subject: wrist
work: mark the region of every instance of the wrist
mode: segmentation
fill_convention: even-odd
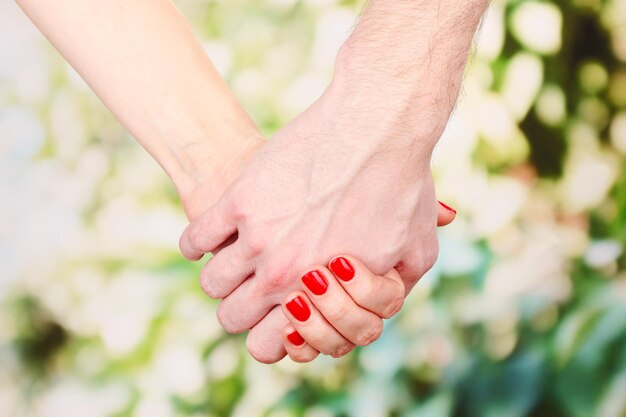
[[[178,158],[177,171],[175,175],[170,174],[181,199],[186,214],[189,219],[194,218],[215,203],[232,182],[238,177],[244,167],[266,141],[255,127],[246,131],[234,132],[228,132],[218,138],[211,138],[191,144],[187,148],[180,149]]]
[[[361,61],[354,51],[355,46],[347,42],[342,47],[337,57],[332,81],[326,93],[334,114],[351,123],[361,126],[369,138],[408,144],[420,154],[430,156],[437,141],[445,128],[450,112],[438,102],[429,84],[422,81],[421,75],[417,73],[409,74],[399,77],[379,69],[370,67]]]
[[[354,30],[340,49],[336,59],[333,82],[330,90],[357,106],[372,119],[396,124],[412,134],[423,147],[432,149],[445,127],[457,100],[463,74],[473,37],[488,0],[469,0],[460,3],[455,0],[420,0],[388,3],[382,0],[371,0],[368,4]]]

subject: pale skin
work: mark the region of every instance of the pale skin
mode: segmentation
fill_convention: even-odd
[[[307,361],[312,356],[292,354],[292,347],[280,337],[296,327],[312,340],[301,346],[337,356],[376,337],[380,319],[389,315],[372,306],[387,304],[391,293],[399,306],[397,292],[353,292],[380,276],[389,288],[397,288],[397,279],[401,277],[403,297],[437,258],[435,225],[448,223],[455,215],[436,204],[428,163],[432,149],[453,107],[471,39],[486,1],[469,1],[465,8],[453,7],[453,1],[399,1],[390,6],[372,0],[355,30],[340,52],[333,82],[319,100],[266,144],[256,127],[239,105],[205,54],[184,18],[168,0],[116,0],[85,2],[74,0],[19,0],[20,6],[89,84],[111,110],[172,178],[192,223],[181,238],[181,249],[188,258],[197,259],[209,251],[215,254],[203,271],[201,282],[207,294],[222,299],[217,316],[226,330],[236,332],[250,329],[247,348],[258,361],[276,362],[288,352],[294,360]],[[371,277],[354,281],[353,290],[341,285],[330,287],[325,299],[350,297],[354,303],[343,313],[356,320],[338,322],[322,301],[309,294],[310,307],[329,320],[290,324],[279,304],[300,286],[298,278],[313,264],[325,265],[335,254],[344,254],[355,263],[358,277]],[[403,27],[393,38],[399,48],[388,48],[380,28]],[[315,328],[321,334],[335,331],[330,344],[315,343]],[[431,29],[426,35],[416,33],[416,22],[422,22]],[[454,28],[453,46],[447,33]],[[425,110],[423,115],[412,114],[416,108]],[[417,67],[419,62],[428,62],[427,69]],[[413,54],[392,52],[400,48]],[[371,87],[384,84],[385,91]],[[367,302],[358,299],[369,293]],[[441,70],[448,75],[442,83]]]
[[[171,178],[180,195],[189,218],[195,218],[214,203],[251,157],[265,142],[257,127],[239,104],[209,59],[185,18],[169,0],[123,0],[89,1],[67,0],[18,0],[20,6],[39,29],[72,65],[125,127],[159,163]]]
[[[378,339],[383,331],[383,319],[392,317],[401,309],[405,296],[404,283],[396,269],[391,269],[387,274],[380,276],[374,274],[354,257],[338,257],[344,262],[348,262],[354,272],[349,280],[333,272],[333,261],[326,267],[320,265],[312,268],[308,275],[315,276],[317,280],[327,284],[327,288],[321,293],[319,285],[307,284],[307,278],[302,278],[302,290],[293,292],[286,297],[282,304],[283,312],[291,323],[283,330],[284,345],[289,357],[296,362],[310,362],[322,353],[336,357],[343,356],[357,346],[366,346]],[[310,315],[304,320],[293,314],[287,305],[298,296]]]
[[[311,264],[325,265],[335,254],[345,254],[360,260],[376,275],[384,275],[394,267],[398,270],[407,293],[434,263],[438,252],[435,228],[437,212],[430,166],[431,153],[445,126],[456,101],[471,43],[487,1],[426,0],[396,1],[372,0],[338,55],[332,83],[315,103],[277,134],[250,162],[217,203],[190,224],[181,238],[181,250],[187,258],[194,260],[218,248],[222,249],[206,265],[200,277],[203,287],[210,296],[223,299],[218,308],[218,320],[230,333],[251,330],[248,336],[248,349],[257,360],[272,362],[282,357],[283,348],[267,337],[284,326],[285,315],[278,304],[299,286],[293,276],[302,276]],[[345,341],[335,340],[330,354],[343,353]]]

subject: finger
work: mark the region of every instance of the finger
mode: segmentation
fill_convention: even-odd
[[[257,275],[253,275],[242,283],[223,299],[218,306],[217,312],[217,316],[220,323],[225,330],[230,333],[240,333],[253,327],[277,304],[275,294],[267,292],[261,290],[263,277]]]
[[[217,309],[218,318],[224,329],[231,333],[238,333],[252,328],[275,306],[280,302],[289,291],[299,288],[299,283],[297,279],[286,279],[293,275],[289,272],[278,272],[274,269],[260,267],[256,265],[254,274],[244,281],[222,300]]]
[[[238,233],[236,232],[220,244],[214,249],[210,251],[214,256],[218,254],[221,250],[229,246],[235,242],[238,238]]]
[[[237,232],[235,217],[228,208],[227,200],[221,199],[214,206],[210,208],[192,222],[184,231],[179,242],[179,246],[183,256],[190,260],[199,260],[204,254],[212,251],[218,247],[232,235]]]
[[[457,212],[452,208],[441,202],[438,202],[438,213],[437,226],[445,226],[451,223],[455,219]]]
[[[405,289],[405,297],[409,294],[414,287],[432,266],[436,260],[436,255],[431,255],[424,254],[403,260],[394,268],[402,278]]]
[[[382,319],[376,314],[357,304],[338,282],[333,275],[327,268],[319,266],[304,275],[301,279],[304,289],[311,301],[327,321],[331,325],[342,335],[351,342],[360,346],[368,345],[379,338],[382,333],[383,325]],[[386,293],[381,294],[373,293],[370,297],[384,297]],[[383,279],[374,275],[374,279],[383,280]],[[361,280],[358,285],[366,281]],[[385,300],[379,300],[380,304]],[[394,283],[394,287],[398,286]]]
[[[200,275],[201,287],[208,296],[212,298],[224,298],[242,283],[254,272],[253,265],[245,255],[243,251],[243,245],[237,244],[231,244],[218,252],[205,265]]]
[[[389,318],[396,314],[402,307],[405,296],[404,284],[398,272],[394,269],[382,276],[374,274],[355,258],[350,256],[341,256],[333,259],[329,264],[330,269],[340,284],[355,303],[382,318]]]
[[[435,228],[422,232],[420,239],[421,241],[415,243],[414,247],[408,249],[406,255],[394,266],[401,277],[405,287],[405,294],[408,294],[417,283],[435,264],[438,258],[439,250],[438,240]]]
[[[304,363],[312,361],[318,356],[320,352],[307,343],[292,325],[287,325],[283,331],[284,345],[288,355],[293,362]]]
[[[283,330],[289,323],[282,311],[280,306],[276,305],[262,320],[251,329],[247,336],[246,345],[249,353],[258,361],[262,363],[270,364],[278,362],[287,354],[281,335]]]
[[[335,357],[339,357],[344,355],[354,348],[354,344],[347,340],[335,329],[328,323],[322,315],[311,303],[305,293],[299,291],[290,294],[282,304],[284,314],[294,327],[311,346],[320,352]]]

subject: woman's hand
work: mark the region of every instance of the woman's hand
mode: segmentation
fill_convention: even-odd
[[[431,154],[419,137],[433,133],[427,125],[420,134],[412,126],[394,125],[391,120],[355,110],[363,107],[347,98],[334,96],[330,91],[265,145],[219,201],[191,224],[181,238],[181,249],[186,258],[198,260],[206,253],[221,249],[206,265],[201,275],[201,286],[210,297],[223,299],[218,308],[218,320],[228,332],[239,332],[258,327],[249,335],[248,348],[254,357],[264,362],[274,362],[285,355],[281,340],[272,339],[286,322],[284,316],[273,312],[287,294],[298,288],[298,280],[311,264],[324,264],[338,253],[347,253],[359,259],[376,274],[383,275],[396,266],[408,291],[434,263],[438,250],[436,230],[438,210],[429,164]]]
[[[242,172],[244,168],[256,155],[268,141],[256,130],[256,126],[248,119],[242,119],[239,124],[248,132],[254,132],[245,136],[232,135],[223,139],[226,141],[239,143],[240,147],[237,151],[222,155],[220,164],[202,166],[196,171],[189,182],[191,186],[184,192],[180,191],[180,196],[187,218],[191,221],[198,217],[218,201],[223,194]]]
[[[285,349],[294,362],[308,362],[314,359],[321,353],[335,357],[344,356],[356,346],[366,346],[379,338],[383,329],[383,320],[391,317],[401,310],[405,296],[405,286],[397,270],[393,269],[381,276],[374,274],[355,258],[347,256],[333,258],[328,267],[314,266],[300,280],[304,291],[295,291],[288,295],[282,303],[283,312],[291,324],[285,326],[283,336]]]

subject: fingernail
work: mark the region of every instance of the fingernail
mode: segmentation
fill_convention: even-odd
[[[445,209],[449,211],[455,213],[453,214],[457,214],[457,212],[456,210],[452,208],[440,201],[437,202]]]
[[[328,287],[328,283],[324,276],[318,271],[314,270],[307,273],[301,279],[304,285],[312,292],[316,295],[321,295],[325,293]]]
[[[293,332],[287,335],[288,340],[293,344],[297,346],[301,346],[305,341],[301,335],[296,331]]]
[[[286,304],[288,310],[297,320],[302,321],[306,321],[310,316],[310,310],[308,306],[304,301],[301,296],[297,296]]]
[[[333,273],[337,276],[344,281],[350,281],[354,276],[355,272],[348,260],[342,257],[339,257],[332,260],[329,266]]]

